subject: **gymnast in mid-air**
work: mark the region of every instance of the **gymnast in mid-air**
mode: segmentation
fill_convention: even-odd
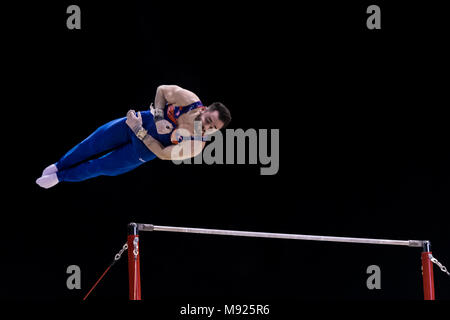
[[[70,150],[58,161],[45,168],[40,178],[35,181],[41,188],[50,188],[63,181],[72,182],[77,182],[103,175],[110,176],[115,176],[128,172],[157,157],[163,160],[182,160],[196,156],[203,150],[207,136],[227,126],[231,119],[230,111],[220,102],[214,102],[206,108],[195,93],[175,85],[162,85],[157,88],[153,106],[148,110],[137,113],[133,110],[129,110],[126,116],[109,122],[100,127],[84,140]]]

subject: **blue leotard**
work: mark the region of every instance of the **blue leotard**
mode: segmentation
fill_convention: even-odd
[[[126,124],[126,116],[109,122],[100,127],[84,140],[67,152],[56,164],[58,170],[57,175],[59,181],[81,181],[102,175],[115,176],[132,170],[156,157],[145,145],[142,141],[140,141]],[[153,116],[149,110],[141,112],[143,122],[143,126],[151,136],[161,142],[163,146],[168,146],[172,144],[171,137],[171,133],[160,135],[157,132]],[[203,107],[201,100],[187,106],[182,106],[166,105],[164,114],[164,118],[172,123],[176,129],[179,116],[196,108]]]

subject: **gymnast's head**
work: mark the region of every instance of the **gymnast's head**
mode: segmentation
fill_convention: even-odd
[[[207,134],[211,134],[221,129],[226,128],[231,120],[231,114],[227,107],[223,104],[219,102],[215,102],[211,104],[199,114],[195,120],[202,122],[202,133],[203,135]]]

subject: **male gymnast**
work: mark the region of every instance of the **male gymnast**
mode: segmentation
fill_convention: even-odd
[[[63,181],[72,182],[77,182],[103,175],[108,176],[115,176],[128,172],[157,157],[163,160],[182,160],[196,156],[202,151],[205,145],[206,136],[226,127],[231,120],[230,112],[221,102],[215,102],[205,108],[197,95],[192,92],[175,85],[162,85],[157,88],[154,105],[148,110],[137,113],[133,110],[129,110],[126,117],[121,118],[108,122],[100,127],[84,140],[69,151],[58,161],[44,169],[41,177],[35,181],[39,186],[48,189]],[[201,123],[201,127],[193,127]]]

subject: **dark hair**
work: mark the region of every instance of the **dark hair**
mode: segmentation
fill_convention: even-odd
[[[224,125],[223,128],[227,127],[232,118],[231,119],[231,114],[228,108],[223,104],[219,102],[214,102],[208,106],[208,111],[213,111],[217,110],[219,115],[219,120],[221,120],[222,121]]]

